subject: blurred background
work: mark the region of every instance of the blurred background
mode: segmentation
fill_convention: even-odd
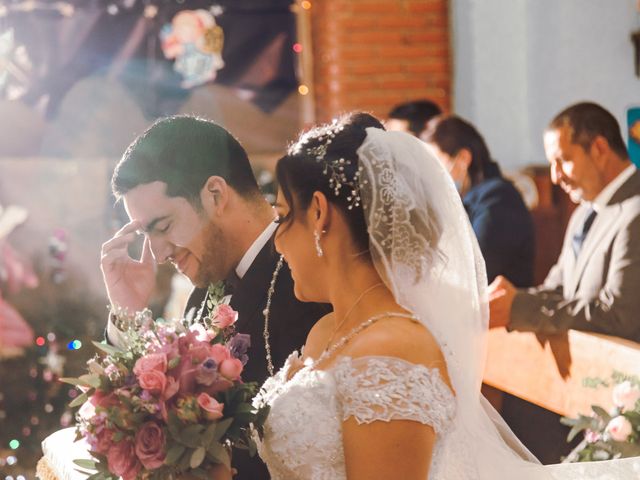
[[[0,0],[0,385],[0,480],[32,480],[41,440],[52,431],[71,424],[74,418],[67,405],[76,392],[57,381],[60,376],[78,376],[94,352],[91,342],[102,338],[108,308],[99,269],[99,248],[127,218],[109,193],[111,170],[129,143],[158,117],[191,112],[215,120],[235,134],[247,150],[266,196],[274,194],[272,167],[301,129],[349,110],[366,110],[384,119],[394,104],[424,98],[471,121],[482,132],[496,160],[518,185],[535,217],[537,235],[536,282],[542,279],[557,256],[571,205],[549,182],[541,138],[546,123],[565,106],[580,100],[596,101],[614,113],[623,127],[640,138],[640,49],[640,7],[635,0],[267,0]],[[173,269],[163,267],[153,307],[161,315],[172,292]],[[640,148],[632,133],[629,140],[632,153]]]

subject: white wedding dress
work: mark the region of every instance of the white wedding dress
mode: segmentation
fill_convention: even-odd
[[[446,360],[447,371],[455,396],[443,382],[438,371],[391,357],[370,356],[357,358],[339,357],[325,372],[308,365],[290,375],[300,362],[295,353],[282,369],[265,383],[255,402],[272,406],[258,450],[275,480],[346,479],[342,434],[342,421],[351,417],[361,423],[380,421],[410,420],[433,426],[436,439],[428,480],[640,480],[640,457],[602,462],[543,466],[525,448],[480,393],[486,351],[489,314],[485,266],[466,213],[451,178],[424,143],[407,134],[367,128],[365,140],[357,151],[359,170],[358,182],[369,235],[370,250],[376,269],[400,305],[417,317],[436,339]],[[315,155],[317,161],[327,161],[331,139],[342,131],[339,123],[306,132],[292,151],[303,151],[309,138],[323,138],[324,148],[313,147],[306,153]]]
[[[375,356],[354,358],[341,356],[327,371],[316,370],[306,366],[298,370],[288,381],[289,372],[297,356],[295,352],[278,373],[266,381],[260,394],[255,400],[255,404],[270,404],[271,410],[265,425],[263,442],[258,442],[260,455],[267,465],[273,480],[346,480],[341,423],[351,416],[360,424],[378,421],[411,420],[432,426],[439,438],[444,437],[455,412],[455,399],[437,370],[409,363],[399,358]],[[434,451],[430,478],[438,478],[438,442]]]

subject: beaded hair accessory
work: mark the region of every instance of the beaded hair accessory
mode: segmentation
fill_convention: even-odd
[[[344,157],[331,159],[326,158],[327,151],[332,141],[338,134],[344,130],[344,125],[334,120],[331,124],[311,130],[302,136],[295,148],[297,154],[302,150],[309,156],[313,158],[319,163],[323,165],[323,173],[329,180],[329,187],[333,190],[336,197],[339,196],[344,188],[347,193],[346,199],[348,203],[348,210],[361,205],[360,185],[359,186],[362,167],[358,167],[352,178],[350,178],[344,168],[353,166],[355,161]],[[310,147],[305,146],[312,141],[318,141],[317,145]]]

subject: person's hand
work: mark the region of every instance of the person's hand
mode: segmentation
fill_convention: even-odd
[[[499,276],[488,286],[489,299],[490,317],[489,328],[506,327],[510,321],[511,309],[516,292],[516,287],[503,276]]]
[[[138,235],[137,231],[140,227],[139,222],[130,222],[121,229],[109,240],[102,245],[101,258],[101,268],[108,296],[113,307],[118,306],[133,312],[142,310],[147,306],[155,285],[155,278],[156,264],[151,251],[149,240],[145,238],[142,254],[140,260],[135,260],[128,255],[128,246]]]

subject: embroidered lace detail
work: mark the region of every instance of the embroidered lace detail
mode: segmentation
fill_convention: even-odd
[[[441,377],[438,369],[430,369],[422,365],[411,364],[401,359],[388,357],[366,357],[351,359],[342,357],[334,366],[333,371],[342,405],[343,420],[353,416],[359,424],[370,423],[374,421],[411,420],[430,425],[435,429],[436,433],[443,433],[455,414],[455,399],[452,393]]]
[[[390,357],[363,357],[359,358],[341,357],[335,365],[326,371],[314,370],[304,365],[287,381],[289,370],[299,367],[299,358],[296,352],[287,361],[282,369],[267,381],[254,401],[256,405],[268,404],[272,408],[265,424],[265,435],[262,442],[257,440],[260,455],[267,465],[273,480],[285,479],[312,480],[346,480],[342,438],[342,421],[353,415],[360,423],[378,420],[389,421],[403,419],[413,420],[432,425],[439,434],[436,444],[432,465],[437,465],[440,439],[445,437],[447,423],[454,415],[455,401],[453,395],[441,378],[438,371]]]

